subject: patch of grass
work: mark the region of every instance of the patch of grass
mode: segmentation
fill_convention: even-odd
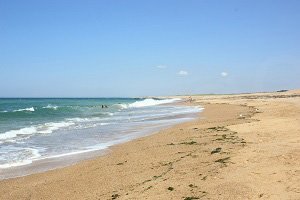
[[[218,128],[216,127],[210,127],[206,129],[210,130],[216,130]]]
[[[157,179],[162,177],[162,175],[158,175],[160,176],[153,176],[153,179]]]
[[[167,188],[169,191],[173,191],[175,189],[173,187],[169,187]]]
[[[228,129],[227,128],[218,126],[219,127],[213,127],[207,128],[208,130],[219,131],[228,131]]]
[[[185,197],[184,200],[192,200],[199,199],[199,197],[195,197],[193,196],[191,197]]]
[[[161,164],[163,166],[173,165],[172,164],[172,162],[170,162]]]
[[[222,148],[219,147],[217,148],[212,151],[211,150],[211,154],[213,154],[221,152]]]
[[[197,188],[197,186],[192,184],[189,184],[189,187],[193,188]]]
[[[126,160],[123,162],[117,163],[117,165],[122,165],[128,161]]]
[[[146,188],[145,191],[146,191],[152,188],[154,186],[150,186]]]
[[[236,136],[233,135],[237,133],[230,133],[230,135],[226,134],[222,134],[220,138],[215,139],[215,141],[229,141],[232,140],[230,141],[234,140],[238,140],[240,139]],[[215,135],[218,136],[220,135]]]
[[[225,164],[227,160],[228,161],[230,158],[231,157],[227,157],[225,158],[219,159],[214,162],[217,162]]]
[[[120,195],[118,194],[114,194],[110,197],[112,197],[112,199],[116,199],[120,197]]]
[[[149,178],[148,180],[146,180],[142,182],[143,184],[151,181]]]
[[[192,142],[184,142],[179,144],[189,145],[193,145],[198,143],[194,141],[190,141]]]
[[[192,153],[188,153],[190,154],[187,154],[183,156],[180,157],[182,158],[186,158],[184,157],[192,156]]]

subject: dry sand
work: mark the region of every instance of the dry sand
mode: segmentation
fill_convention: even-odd
[[[287,92],[234,95],[213,95],[193,96],[194,101],[189,104],[205,106],[205,110],[197,120],[175,126],[152,135],[113,147],[108,154],[91,160],[81,162],[75,165],[42,173],[14,179],[0,181],[0,199],[133,199],[258,199],[300,199],[300,90]]]

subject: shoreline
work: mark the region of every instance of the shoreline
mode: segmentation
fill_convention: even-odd
[[[0,168],[0,181],[28,176],[33,174],[42,173],[71,166],[83,161],[95,159],[100,156],[102,156],[110,152],[112,147],[125,143],[136,140],[136,139],[146,137],[150,135],[155,134],[160,131],[171,127],[178,124],[185,123],[185,122],[195,120],[202,111],[203,110],[199,110],[199,112],[195,113],[178,114],[170,117],[160,118],[160,120],[175,120],[166,124],[156,125],[145,130],[144,131],[143,126],[139,127],[139,131],[131,133],[130,136],[116,141],[112,141],[104,148],[87,150],[84,152],[75,152],[68,155],[61,155],[34,160],[31,163],[13,167],[9,168]],[[182,102],[164,104],[169,105],[178,106],[178,105],[190,107],[195,107],[191,106],[185,105],[184,100],[180,101]]]
[[[276,93],[261,94],[263,98],[257,98],[257,94],[210,96],[193,96],[194,100],[191,105],[202,105],[205,109],[200,113],[201,117],[189,122],[176,125],[145,137],[111,147],[108,154],[88,160],[66,167],[28,176],[0,181],[0,199],[140,199],[183,199],[188,198],[235,199],[283,199],[298,199],[300,193],[299,180],[299,148],[300,136],[296,133],[299,128],[300,92],[292,91],[286,94]],[[296,96],[288,97],[291,93],[295,92]],[[282,95],[278,99],[275,95]]]

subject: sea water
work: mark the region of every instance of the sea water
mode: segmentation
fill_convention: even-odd
[[[175,105],[169,103],[179,102],[181,99],[149,99],[127,98],[57,99],[15,99],[0,99],[0,170],[25,165],[30,165],[32,162],[44,159],[64,157],[108,148],[109,146],[130,140],[144,135],[152,131],[177,123],[189,120],[193,118],[192,114],[200,112],[202,108]]]

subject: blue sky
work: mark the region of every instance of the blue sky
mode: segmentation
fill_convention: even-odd
[[[80,0],[25,0],[0,0],[0,97],[84,97],[165,95],[197,93],[228,93],[262,91],[299,88],[300,80],[300,1],[284,0],[280,1],[256,0],[221,1],[207,0],[153,0],[149,1],[137,0]]]

